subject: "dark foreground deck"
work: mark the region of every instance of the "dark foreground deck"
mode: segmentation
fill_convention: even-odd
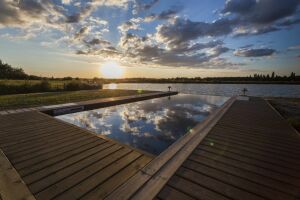
[[[203,200],[208,199],[214,200],[223,199],[231,199],[256,200],[263,199],[277,200],[300,199],[300,139],[299,134],[288,125],[264,100],[252,97],[250,101],[235,101],[231,107],[175,173],[155,198],[160,200],[171,199],[173,200],[178,199],[182,200],[187,199],[199,199]]]
[[[65,200],[82,199],[104,199],[108,200],[127,199],[158,199],[162,200],[169,199],[175,200],[194,199],[212,200],[227,199],[257,200],[262,199],[277,200],[300,199],[300,135],[283,120],[267,102],[259,98],[251,98],[250,101],[236,100],[232,99],[228,102],[218,111],[210,116],[164,152],[155,158],[146,154],[109,140],[103,139],[85,130],[58,120],[39,112],[27,112],[0,116],[0,151],[0,179],[0,200],[3,187],[19,197],[23,194],[22,199],[42,200],[59,199]],[[23,187],[18,187],[23,184],[16,176],[20,176],[25,183]],[[3,155],[13,165],[6,164]],[[10,173],[14,166],[16,173]]]
[[[60,199],[64,200],[81,198],[92,199],[97,195],[97,197],[104,197],[146,165],[152,158],[152,157],[111,141],[102,139],[86,131],[55,119],[38,112],[25,112],[27,113],[13,114],[0,117],[0,147],[8,159],[12,164],[37,200]]]

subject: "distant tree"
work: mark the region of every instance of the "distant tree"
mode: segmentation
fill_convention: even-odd
[[[296,74],[293,72],[291,72],[289,79],[291,80],[295,80],[296,78]]]
[[[18,68],[14,68],[8,64],[7,63],[3,63],[1,59],[0,61],[0,79],[25,79],[29,76],[22,70],[24,69]]]
[[[274,80],[275,76],[275,72],[272,72],[271,79]]]

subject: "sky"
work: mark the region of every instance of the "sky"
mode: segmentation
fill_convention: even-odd
[[[118,78],[143,77],[156,78],[226,76],[244,76],[256,73],[269,73],[274,72],[281,75],[289,75],[292,71],[300,75],[300,0],[168,0],[0,0],[0,59],[16,67],[21,67],[29,74],[60,77],[69,76],[86,78],[99,77],[107,78],[109,74],[118,74]]]

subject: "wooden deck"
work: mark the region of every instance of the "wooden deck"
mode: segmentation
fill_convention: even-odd
[[[104,199],[108,200],[129,199],[183,200],[188,199],[214,200],[225,199],[234,199],[257,200],[261,199],[278,200],[300,199],[300,135],[282,119],[280,115],[265,101],[259,98],[251,98],[250,101],[236,100],[232,99],[217,111],[158,156],[154,158],[148,155],[112,141],[103,139],[85,130],[58,120],[37,111],[12,114],[0,116],[0,148],[26,184],[33,197],[28,199],[46,200],[55,199],[69,200],[78,199]],[[2,159],[0,153],[0,178],[1,180]]]
[[[89,132],[38,112],[25,112],[22,113],[0,116],[0,147],[8,159],[24,181],[35,198],[39,200],[61,199],[65,200],[70,199],[98,199],[106,196],[145,166],[152,158],[152,157],[114,142],[102,139]]]
[[[279,200],[300,199],[300,135],[284,121],[264,100],[252,97],[250,101],[235,101],[231,107],[200,144],[194,150],[158,194],[155,199],[165,200],[170,199],[174,200],[194,199],[209,200],[230,199],[257,200],[262,199]]]

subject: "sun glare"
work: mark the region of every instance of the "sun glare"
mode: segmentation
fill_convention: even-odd
[[[120,64],[114,61],[109,61],[104,63],[103,63],[100,68],[100,71],[104,78],[120,78],[124,75],[124,71],[125,71],[124,67],[120,66]]]

